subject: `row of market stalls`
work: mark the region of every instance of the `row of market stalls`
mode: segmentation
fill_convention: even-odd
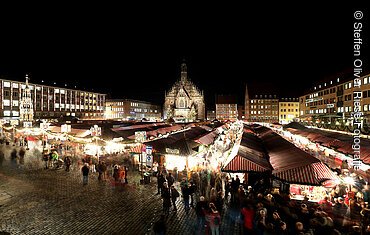
[[[305,139],[301,138],[301,143],[307,145],[311,143],[316,143],[321,146],[329,148],[336,152],[344,154],[348,157],[353,154],[353,135],[346,134],[339,132],[322,130],[315,128],[308,128],[298,123],[294,122],[283,127],[284,132],[283,134],[287,136],[292,138],[296,138],[296,136],[304,137]],[[366,164],[370,164],[370,140],[365,138],[361,138],[361,147],[360,158],[362,162]],[[351,164],[351,158],[347,158]]]
[[[266,127],[258,125],[253,125],[249,126],[245,125],[243,134],[237,154],[229,158],[222,167],[222,171],[236,173],[267,173],[273,181],[273,186],[283,188],[289,184],[291,192],[298,184],[300,188],[305,188],[305,186],[320,186],[330,181],[339,181],[338,176],[328,167],[318,159],[297,147],[270,129]],[[312,193],[313,187],[311,191],[305,193],[310,196],[310,200],[318,200],[318,193]]]
[[[146,157],[145,149],[148,145],[152,149],[153,155],[153,160],[166,168],[168,170],[172,171],[176,169],[180,171],[187,169],[189,172],[204,167],[205,161],[209,152],[209,148],[227,129],[228,124],[218,123],[210,125],[201,125],[189,124],[184,126],[180,125],[173,125],[172,128],[166,127],[155,130],[156,133],[160,133],[160,135],[156,135],[156,139],[149,139],[142,144],[134,147],[130,150],[134,155],[137,160],[145,162],[145,155]],[[218,161],[212,161],[212,167],[216,169],[219,165]],[[220,138],[221,142],[224,138]]]

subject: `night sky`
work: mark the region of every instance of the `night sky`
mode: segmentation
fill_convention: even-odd
[[[346,6],[326,8],[320,5],[292,6],[262,4],[258,7],[239,5],[211,5],[206,7],[194,5],[185,4],[177,6],[164,6],[155,11],[149,5],[145,10],[141,8],[101,8],[98,4],[92,10],[70,7],[57,11],[22,12],[2,19],[0,43],[0,76],[16,80],[24,80],[24,74],[29,72],[32,83],[44,83],[57,85],[97,91],[109,94],[111,98],[130,98],[164,104],[164,94],[180,76],[180,65],[184,58],[187,62],[189,78],[205,93],[206,105],[211,107],[214,102],[215,94],[235,94],[242,105],[246,82],[253,87],[268,87],[284,97],[297,97],[318,81],[353,68],[353,14],[355,10],[362,10],[365,16],[361,21],[364,25],[362,35],[364,41],[361,50],[363,54],[364,69],[369,69],[369,40],[368,36],[370,11],[362,7]]]

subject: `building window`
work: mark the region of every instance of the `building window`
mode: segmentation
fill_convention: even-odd
[[[365,77],[363,81],[363,84],[368,84],[369,80],[368,81],[368,77]]]
[[[11,87],[10,82],[4,82],[4,87],[10,87],[10,85]],[[7,115],[10,116],[10,115],[11,114]]]
[[[363,105],[363,109],[364,111],[368,111],[368,105]]]
[[[19,112],[17,111],[12,111],[12,116],[19,116]]]
[[[11,101],[13,102],[13,106],[18,106],[19,105],[19,101],[15,100]]]
[[[3,105],[6,106],[10,106],[10,100],[3,100]]]
[[[12,87],[14,88],[18,88],[18,86],[19,88],[18,83],[12,83]]]

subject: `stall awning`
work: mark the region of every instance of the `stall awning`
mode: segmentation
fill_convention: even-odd
[[[313,163],[309,165],[298,167],[292,168],[287,170],[283,170],[279,172],[273,172],[273,176],[289,183],[304,184],[317,185],[321,185],[324,181],[331,180],[335,180],[339,177],[329,169],[325,164],[321,162],[316,162],[318,163]]]
[[[222,168],[222,171],[225,172],[263,172],[271,170],[269,168],[262,166],[239,155],[236,155],[226,166]]]
[[[200,137],[195,139],[194,141],[201,144],[206,145],[212,144],[217,137],[219,133],[219,132],[217,129],[204,135]]]
[[[323,163],[318,159],[305,152],[266,127],[258,127],[257,129],[260,137],[268,153],[270,162],[273,168],[272,174],[277,178],[286,182],[309,185],[319,185],[323,182],[330,179],[337,179],[337,176]]]

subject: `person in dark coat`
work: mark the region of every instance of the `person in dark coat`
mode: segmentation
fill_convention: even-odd
[[[81,169],[83,176],[83,184],[84,186],[88,184],[88,180],[89,170],[90,170],[88,166],[88,163],[85,163],[83,167]]]
[[[180,188],[182,189],[182,195],[183,197],[185,210],[188,211],[190,208],[189,204],[190,194],[190,190],[187,183],[186,185],[185,183],[184,187]]]
[[[160,173],[162,172],[158,173],[157,178],[157,187],[158,191],[157,195],[161,194],[163,185],[164,182],[166,181],[162,173]]]
[[[195,207],[197,218],[197,227],[196,231],[198,231],[200,235],[202,232],[203,227],[204,229],[205,223],[205,211],[209,210],[208,209],[208,204],[205,200],[204,196],[200,196],[200,200],[197,202]]]
[[[19,156],[19,163],[20,165],[24,165],[24,161],[26,152],[24,148],[22,146],[21,149],[20,149],[18,154]]]
[[[171,188],[171,187],[174,183],[175,182],[175,178],[173,177],[171,173],[170,172],[166,178],[168,183],[169,188]]]
[[[174,209],[172,210],[177,211],[176,202],[177,199],[180,195],[178,191],[177,190],[173,184],[171,187],[171,198],[172,204],[174,208]]]
[[[163,212],[167,217],[169,214],[169,210],[171,206],[171,195],[170,188],[168,186],[167,182],[164,182],[163,185],[162,192],[161,196],[163,200]]]
[[[4,154],[4,153],[1,149],[0,151],[0,167],[2,167],[4,159],[5,159]]]
[[[71,160],[69,156],[67,156],[64,158],[64,162],[66,169],[65,167],[65,171],[69,172],[71,163]]]
[[[11,153],[11,164],[14,168],[17,164],[17,150],[14,148]]]

